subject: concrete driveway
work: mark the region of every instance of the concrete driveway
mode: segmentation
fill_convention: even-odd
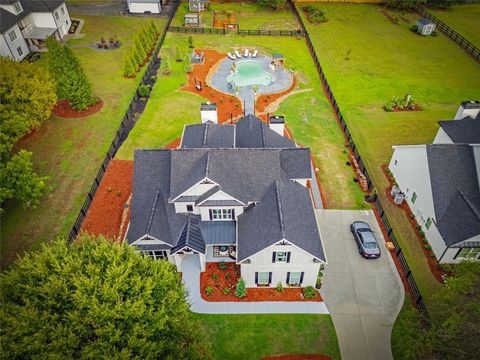
[[[386,360],[393,359],[391,349],[391,331],[395,320],[402,306],[404,298],[404,289],[390,254],[386,249],[384,239],[375,217],[372,211],[346,210],[316,210],[317,217],[326,254],[328,263],[325,268],[321,293],[332,316],[336,330],[343,360]],[[352,234],[349,229],[349,225],[356,220],[366,221],[374,230],[382,252],[381,258],[367,260],[360,256]]]

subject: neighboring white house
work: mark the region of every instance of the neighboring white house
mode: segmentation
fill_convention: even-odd
[[[263,286],[276,286],[279,282],[293,286],[314,286],[320,267],[326,260],[314,212],[310,191],[304,184],[311,178],[310,150],[306,148],[297,148],[294,142],[278,134],[253,115],[248,115],[234,125],[222,125],[207,123],[185,126],[179,149],[136,150],[135,155],[131,215],[126,240],[145,254],[157,258],[165,258],[176,265],[178,270],[182,272],[182,259],[193,256],[198,257],[203,271],[207,262],[231,261],[240,265],[241,273],[248,287]]]
[[[140,14],[146,13],[159,14],[161,11],[161,0],[128,0],[128,9],[130,13],[142,13]]]
[[[440,128],[432,145],[408,145],[394,146],[394,152],[389,167],[409,206],[417,221],[422,228],[439,263],[453,263],[468,259],[480,259],[480,115],[480,102],[464,102],[460,107],[456,120],[439,122]]]
[[[22,60],[30,51],[40,51],[44,49],[46,39],[53,36],[60,41],[68,32],[71,25],[70,17],[64,0],[0,0],[0,55],[11,58],[18,61]]]
[[[417,32],[422,35],[430,35],[435,31],[436,25],[436,24],[431,21],[430,20],[425,18],[421,18],[416,22],[417,28]]]
[[[209,2],[209,0],[189,0],[189,11],[192,12],[200,12],[205,10],[207,2],[208,4]]]

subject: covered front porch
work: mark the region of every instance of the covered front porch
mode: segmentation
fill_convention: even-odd
[[[61,39],[56,28],[34,27],[23,29],[22,33],[24,33],[24,37],[29,47],[30,51],[34,52],[47,51],[46,42],[47,39],[54,36],[57,40],[61,40]]]

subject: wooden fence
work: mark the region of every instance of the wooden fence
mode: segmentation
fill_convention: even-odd
[[[373,184],[365,165],[342,113],[324,73],[310,37],[296,6],[292,1],[292,6],[294,13],[302,27],[307,44],[310,53],[319,75],[326,94],[329,100],[343,132],[345,136],[347,143],[359,165],[360,169],[367,179],[369,191],[375,190]],[[394,253],[398,260],[408,284],[415,304],[421,312],[427,315],[427,310],[411,270],[396,237],[381,203],[380,199],[378,195],[374,204],[379,214],[388,236],[389,240],[394,244],[395,248]]]
[[[233,34],[242,35],[265,36],[294,36],[299,37],[303,36],[302,30],[242,30],[238,27],[233,29],[223,28],[224,29],[210,28],[198,28],[194,27],[174,26],[169,26],[168,31],[176,33],[195,34],[207,34],[222,35]]]
[[[480,63],[480,49],[478,48],[469,41],[431,13],[421,6],[416,6],[415,9],[420,15],[430,20],[436,24],[437,28],[454,41],[461,47],[476,61]]]
[[[79,233],[88,211],[98,188],[108,166],[110,162],[114,157],[121,145],[127,138],[129,133],[136,123],[136,114],[143,111],[145,104],[140,99],[137,91],[131,101],[129,106],[109,148],[99,169],[92,185],[89,191],[66,241],[70,244]],[[139,86],[143,84],[148,84],[152,86],[156,83],[156,76],[161,60],[157,57],[162,46],[166,36],[168,28],[180,2],[175,2],[174,7],[161,37],[154,51],[148,64]]]

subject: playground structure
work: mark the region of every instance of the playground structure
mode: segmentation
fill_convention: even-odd
[[[232,30],[238,28],[236,12],[235,11],[225,10],[220,11],[222,12],[216,11],[214,11],[213,18],[213,28],[222,29],[228,29]]]

